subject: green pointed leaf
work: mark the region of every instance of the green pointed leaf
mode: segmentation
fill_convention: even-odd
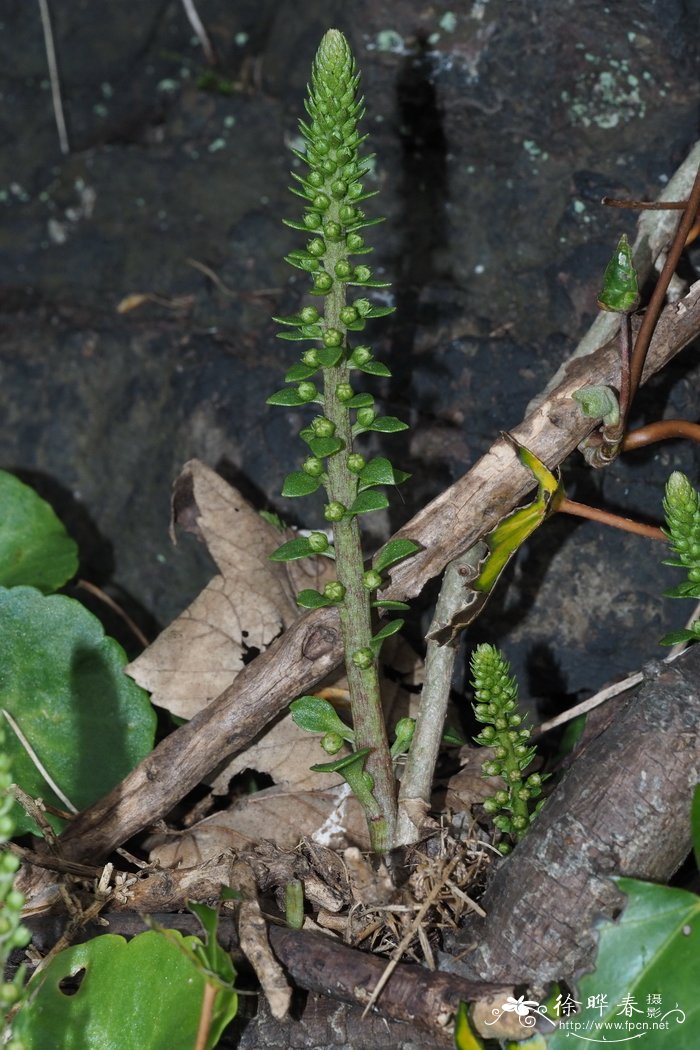
[[[381,572],[396,563],[418,552],[422,548],[411,539],[397,539],[395,540],[390,540],[379,552],[375,557],[373,565],[376,571]]]
[[[668,632],[659,642],[660,645],[671,646],[688,642],[700,640],[698,635],[687,629],[682,629]]]
[[[322,458],[330,456],[342,450],[345,446],[343,441],[336,437],[321,438],[314,436],[309,438],[307,443],[315,456]]]
[[[353,514],[360,514],[383,509],[389,506],[389,501],[384,493],[372,490],[367,490],[360,492],[349,509],[348,513]]]
[[[389,460],[383,457],[377,457],[368,462],[359,475],[360,485],[360,490],[376,485],[396,485],[406,480],[410,475],[403,471],[395,470]]]
[[[603,280],[603,287],[598,298],[598,306],[607,311],[626,313],[634,311],[639,303],[638,283],[631,250],[626,235],[623,234],[613,255],[606,268]]]
[[[346,228],[348,232],[353,232],[379,224],[386,221],[386,217],[377,217],[370,219],[366,219],[350,225]]]
[[[305,223],[296,221],[297,220],[282,219],[283,224],[290,228],[307,233],[316,232],[320,227],[316,227],[316,230],[306,225]]]
[[[352,729],[341,720],[332,704],[328,701],[320,697],[307,695],[297,699],[290,704],[290,709],[294,723],[302,729],[308,732],[325,734],[330,733],[336,733],[348,742],[353,743],[355,735]]]
[[[700,583],[687,580],[681,583],[672,588],[664,591],[664,596],[672,598],[700,598]]]
[[[283,544],[279,547],[269,556],[271,561],[284,562],[298,559],[314,555],[308,537],[299,537]]]
[[[357,409],[367,407],[373,407],[374,403],[374,397],[368,393],[358,393],[351,398],[351,399],[344,403],[346,407]]]
[[[308,379],[318,371],[318,367],[308,366],[302,363],[298,363],[289,369],[285,376],[285,382],[292,383],[296,383]]]
[[[307,403],[301,397],[295,387],[290,387],[278,391],[266,399],[266,403],[270,405],[288,407],[299,407]]]
[[[116,1050],[172,1050],[195,1045],[207,977],[192,959],[193,949],[203,944],[197,937],[184,937],[176,931],[168,930],[167,937],[153,930],[140,934],[128,942],[121,936],[106,934],[61,951],[30,984],[31,1008],[21,1010],[14,1023],[14,1035],[30,1050]],[[207,1050],[216,1046],[226,1026],[236,1014],[237,998],[235,990],[218,981],[218,993],[215,998]],[[83,971],[78,990],[71,994],[62,990],[62,983]]]
[[[343,347],[332,348],[321,348],[317,351],[319,360],[323,368],[333,367],[338,363],[344,352]]]
[[[191,901],[187,901],[187,907],[198,919],[205,933],[205,942],[194,943],[193,952],[198,961],[204,969],[206,976],[214,979],[217,983],[222,982],[227,988],[232,988],[236,973],[229,953],[225,951],[218,942],[219,909],[204,904]]]
[[[301,608],[314,609],[334,605],[333,601],[314,589],[305,589],[298,593],[296,597],[296,602]]]
[[[372,644],[380,642],[397,633],[402,629],[405,621],[402,619],[398,619],[387,622],[372,638]]]
[[[396,611],[407,611],[411,608],[407,603],[399,601],[384,599],[371,601],[371,606],[374,608],[384,609]]]
[[[351,286],[374,288],[386,288],[391,287],[391,282],[385,282],[372,279],[362,281],[356,280],[347,281],[346,283]],[[357,255],[361,253],[353,253]]]
[[[272,320],[280,324],[297,327],[301,327],[304,326],[304,321],[298,313],[293,315],[281,316],[273,316]]]
[[[320,330],[317,326],[305,326],[305,329],[290,332],[286,331],[276,333],[276,338],[288,341],[308,341],[319,340],[322,338]],[[308,329],[318,329],[318,333],[309,333]]]
[[[285,261],[292,266],[303,271],[313,273],[320,269],[320,261],[315,257],[302,252],[295,253],[285,256]]]
[[[365,429],[378,432],[387,433],[394,433],[408,429],[408,425],[395,417],[389,416],[376,418],[371,425]]]
[[[391,377],[392,374],[389,368],[382,362],[374,360],[371,360],[362,365],[352,365],[351,367],[355,368],[365,373],[376,376],[383,377]]]
[[[126,657],[118,643],[105,636],[101,623],[76,600],[57,595],[46,597],[33,588],[0,589],[0,694],[2,707],[8,711],[58,787],[79,811],[85,808],[116,786],[153,748],[156,718],[147,693],[125,674]],[[15,780],[33,797],[41,797],[60,809],[67,806],[48,785],[7,721],[5,734]],[[23,811],[16,807],[17,832],[38,831]],[[48,817],[56,829],[64,826],[58,818]]]
[[[585,1035],[603,1042],[607,1031],[608,1043],[614,1038],[609,1029],[628,1019],[638,1023],[634,1030],[634,1042],[648,1050],[695,1050],[700,1019],[700,997],[696,994],[700,981],[700,956],[697,945],[700,934],[700,898],[689,892],[626,878],[615,878],[615,884],[629,899],[619,919],[602,923],[598,929],[598,950],[595,970],[580,979],[576,998],[585,1004],[589,996],[604,994],[607,1004],[600,1014],[597,1008],[589,1014],[593,1026]],[[547,1050],[571,1050],[572,1039],[565,1026],[555,1031],[547,1043]],[[647,996],[656,996],[662,1013],[652,1018],[647,1015]],[[637,1012],[624,1013],[623,1000],[631,1004]]]
[[[366,747],[336,760],[327,763],[315,764],[309,768],[315,772],[337,772],[343,774],[348,768],[356,764],[363,765],[366,757],[370,752],[372,748]]]
[[[9,587],[24,585],[36,587],[45,593],[55,591],[76,574],[78,566],[77,547],[48,503],[39,497],[34,490],[9,473],[0,470],[0,586]]]
[[[302,471],[293,471],[285,477],[281,494],[283,497],[294,498],[309,495],[317,491],[323,480],[319,477],[313,477]]]
[[[396,311],[396,307],[392,306],[375,306],[373,305],[365,316],[368,318],[378,318],[390,315]]]

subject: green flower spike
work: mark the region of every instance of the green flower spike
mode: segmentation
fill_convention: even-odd
[[[517,711],[518,689],[516,681],[510,674],[509,664],[495,647],[482,643],[474,652],[471,659],[472,685],[475,690],[474,715],[485,726],[475,739],[477,743],[493,748],[494,758],[481,765],[484,777],[502,777],[506,786],[484,801],[484,808],[493,818],[494,825],[504,834],[516,842],[521,839],[543,802],[531,814],[529,803],[541,794],[543,775],[533,774],[525,778],[524,773],[536,754],[535,746],[529,746],[530,730],[523,727],[523,718]],[[502,853],[510,852],[510,844],[506,840],[498,845]]]
[[[664,592],[667,597],[700,599],[700,493],[695,490],[686,475],[676,471],[671,474],[667,482],[663,506],[666,518],[666,526],[663,530],[668,538],[670,548],[677,557],[664,563],[686,569],[688,580]],[[695,620],[688,629],[671,632],[660,641],[664,645],[671,645],[700,639],[700,620]]]
[[[376,194],[366,191],[361,180],[371,169],[359,152],[365,137],[357,129],[364,105],[358,96],[359,76],[348,43],[338,30],[329,30],[323,37],[314,61],[306,104],[307,119],[299,123],[305,150],[293,152],[303,166],[293,174],[292,192],[304,202],[302,218],[286,224],[303,234],[303,246],[288,253],[287,262],[310,276],[309,294],[316,297],[314,306],[306,305],[295,314],[275,319],[282,325],[281,339],[300,344],[300,361],[285,374],[288,386],[267,399],[273,406],[312,408],[317,414],[300,432],[310,451],[300,467],[285,478],[282,496],[299,497],[325,489],[324,519],[333,526],[333,542],[326,547],[320,533],[284,544],[272,555],[278,562],[305,556],[313,548],[335,559],[336,579],[322,591],[304,590],[297,597],[298,604],[307,609],[337,606],[343,638],[357,755],[363,756],[359,768],[351,763],[349,777],[366,811],[374,851],[384,851],[394,844],[396,819],[396,787],[379,692],[378,655],[382,640],[397,629],[398,620],[374,633],[371,610],[377,603],[374,593],[383,581],[379,573],[398,558],[394,555],[379,561],[366,575],[358,516],[389,506],[383,487],[397,485],[409,477],[381,457],[368,462],[354,447],[354,440],[367,431],[391,433],[407,428],[399,419],[378,415],[372,394],[359,391],[358,375],[391,376],[389,368],[374,359],[370,346],[349,343],[354,333],[363,331],[368,321],[393,312],[393,307],[373,305],[367,297],[348,299],[353,288],[387,288],[357,256],[371,252],[360,231],[383,220],[366,218],[361,203]],[[330,727],[324,730],[323,746],[332,752],[343,733]],[[406,557],[417,550],[417,545],[405,539],[399,557]],[[346,776],[345,758],[332,767]]]
[[[631,250],[626,234],[622,234],[617,247],[605,271],[602,290],[599,294],[598,301],[599,307],[607,311],[623,313],[631,313],[636,309],[639,303],[638,281]]]

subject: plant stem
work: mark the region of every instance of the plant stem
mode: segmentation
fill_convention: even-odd
[[[700,443],[700,424],[680,419],[667,419],[648,424],[626,434],[622,442],[620,451],[625,452],[635,450],[663,440],[674,439],[685,439]]]
[[[370,593],[363,585],[364,561],[357,515],[347,515],[333,526],[338,581],[346,588],[344,599],[338,606],[344,647],[356,749],[371,748],[365,767],[374,779],[374,793],[380,813],[366,813],[372,847],[375,852],[384,852],[394,845],[396,822],[396,787],[382,708],[377,657],[367,669],[357,666],[351,658],[356,651],[370,648],[372,636]],[[354,450],[349,410],[335,395],[339,383],[348,383],[349,371],[342,358],[338,366],[324,369],[324,414],[336,427],[336,435],[344,444],[344,450],[327,459],[327,491],[329,499],[350,507],[357,495],[358,477],[348,469],[347,458]],[[346,285],[336,280],[326,299],[325,329],[339,329],[347,339],[347,330],[340,318],[340,312],[346,304]],[[345,246],[330,243],[327,248],[325,264],[331,274],[337,262],[346,258]],[[329,218],[338,222],[338,205],[333,203]]]
[[[618,529],[664,542],[666,538],[660,528],[635,521],[631,519],[584,504],[563,497],[556,508],[557,512],[561,512],[595,521]]]

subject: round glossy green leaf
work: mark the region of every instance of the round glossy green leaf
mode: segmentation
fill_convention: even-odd
[[[78,567],[77,547],[50,506],[29,487],[7,472],[0,471],[0,586],[9,587],[23,585],[36,587],[46,594],[56,590],[74,576]]]
[[[55,783],[79,811],[112,789],[153,747],[156,718],[147,693],[123,672],[127,657],[115,641],[105,636],[100,622],[78,602],[64,596],[44,596],[33,588],[0,589],[0,706],[9,712]],[[65,804],[50,787],[7,722],[6,737],[15,780],[30,794],[65,809]],[[18,832],[38,830],[16,806]],[[62,826],[58,820],[50,818],[56,827]]]
[[[334,604],[332,600],[326,597],[316,590],[312,589],[306,589],[299,592],[296,597],[296,601],[299,606],[303,608],[312,609],[330,606]]]
[[[370,490],[365,490],[360,492],[349,509],[349,513],[354,514],[360,514],[382,509],[389,507],[389,502],[385,494],[382,492]]]
[[[320,477],[314,477],[302,471],[294,471],[287,475],[284,481],[282,491],[282,496],[291,498],[300,497],[314,493],[320,486],[322,482]]]
[[[295,387],[289,387],[279,391],[267,398],[266,402],[268,405],[288,407],[299,407],[307,403],[300,396]]]
[[[418,544],[408,539],[396,539],[388,542],[381,550],[376,557],[374,563],[374,567],[376,571],[380,572],[401,560],[417,552],[420,548]]]
[[[376,418],[371,425],[365,429],[385,433],[392,433],[402,431],[408,429],[408,425],[395,417],[389,416]]]
[[[314,552],[307,537],[300,537],[283,544],[279,547],[269,556],[271,561],[283,562],[303,558],[312,555]]]
[[[190,1050],[195,1044],[206,978],[190,955],[201,942],[197,937],[184,937],[175,931],[160,932],[148,931],[127,942],[122,936],[104,935],[60,952],[30,987],[31,1006],[19,1012],[13,1031],[28,1050],[126,1050]],[[237,998],[234,990],[221,986],[216,996],[207,1050],[215,1047],[225,1027],[236,1014]],[[60,984],[82,975],[77,991]]]

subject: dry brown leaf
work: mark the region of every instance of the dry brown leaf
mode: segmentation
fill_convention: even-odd
[[[474,806],[483,803],[484,799],[492,795],[504,785],[500,778],[484,777],[482,771],[482,764],[493,757],[493,749],[468,745],[461,748],[459,754],[461,769],[446,781],[445,807],[455,812],[470,812]]]
[[[244,664],[249,649],[265,649],[300,614],[294,598],[300,588],[319,585],[333,570],[329,559],[303,559],[304,564],[270,562],[269,556],[290,534],[284,535],[263,519],[231,485],[202,463],[194,459],[186,464],[174,486],[173,521],[205,542],[220,571],[199,596],[126,670],[151,695],[154,703],[187,720],[230,685]]]
[[[206,818],[187,832],[163,839],[151,849],[150,859],[164,868],[185,868],[194,867],[228,849],[239,849],[268,839],[281,849],[294,849],[303,836],[330,848],[342,848],[352,843],[362,849],[370,849],[365,817],[359,803],[345,783],[323,790],[306,790],[271,787],[234,802],[230,808]]]

